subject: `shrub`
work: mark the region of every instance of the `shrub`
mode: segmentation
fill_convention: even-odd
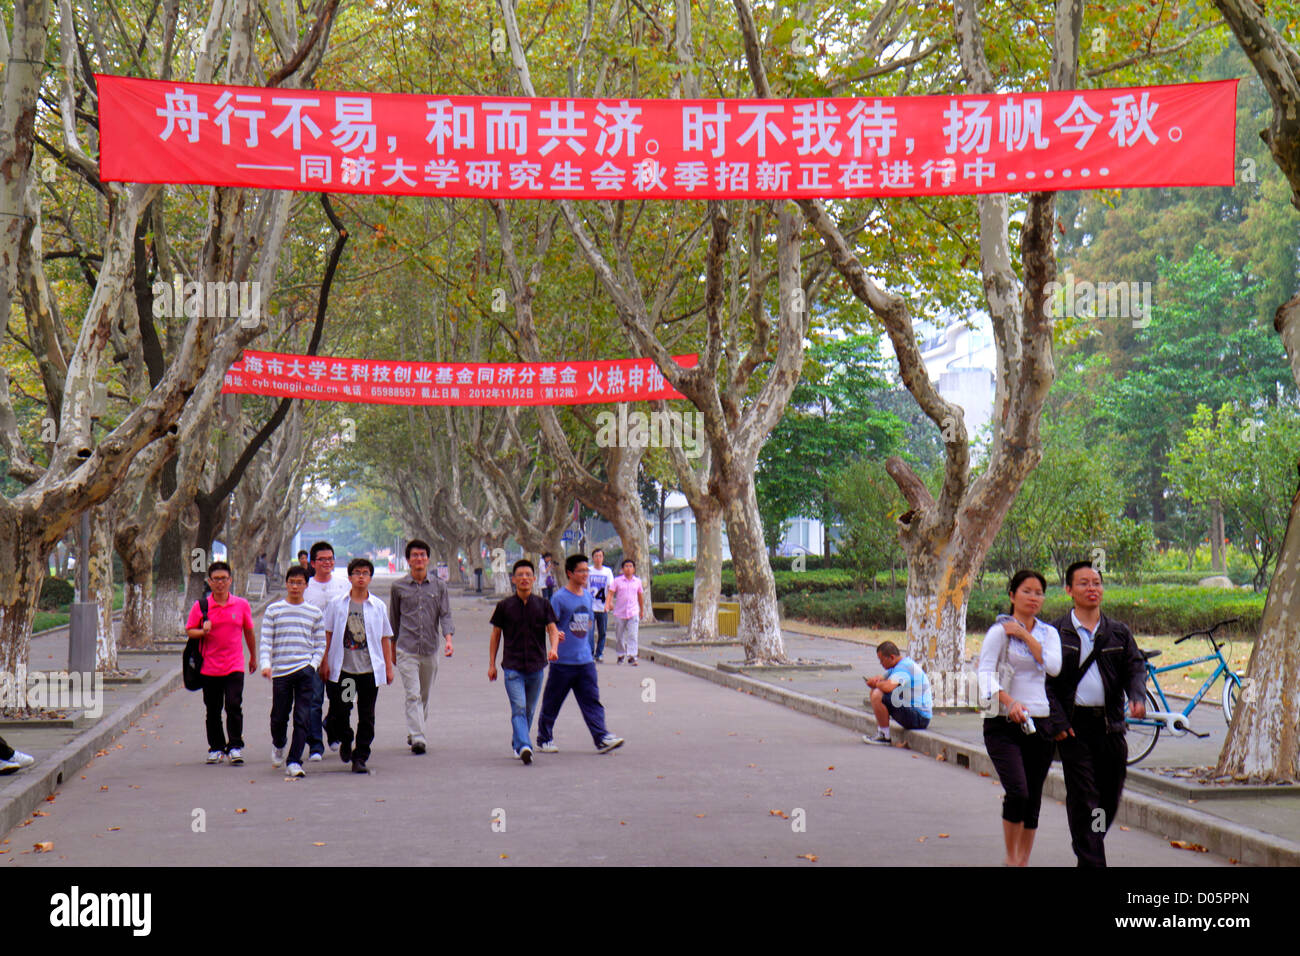
[[[63,608],[72,603],[75,597],[75,589],[71,583],[58,577],[50,576],[45,579],[42,585],[38,602],[39,609],[49,611]]]

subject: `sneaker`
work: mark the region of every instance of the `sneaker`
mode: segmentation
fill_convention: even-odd
[[[624,739],[612,734],[606,734],[598,746],[598,752],[603,754],[618,748],[624,744]]]
[[[312,752],[308,758],[310,762],[321,762],[323,759],[323,752]]]
[[[369,772],[365,761],[359,758],[352,760],[352,772],[359,774],[368,774]]]
[[[305,772],[300,763],[290,763],[287,767],[287,773],[289,777],[305,777]]]
[[[344,741],[339,748],[339,754],[342,761],[346,763],[352,762],[352,741]]]
[[[242,765],[244,761],[241,748],[231,748],[228,755],[231,765]]]
[[[13,760],[0,759],[0,776],[12,774],[21,769],[21,765]]]
[[[15,763],[20,768],[24,768],[35,764],[35,757],[15,749],[8,762]]]
[[[422,741],[416,741],[410,745],[412,753],[418,755],[426,754],[427,747],[426,743]]]
[[[878,734],[874,736],[868,735],[864,735],[862,739],[864,743],[890,745],[891,741],[888,734]]]
[[[284,764],[287,747],[277,747],[273,746],[272,751],[271,764],[273,768],[278,768]]]
[[[531,763],[533,754],[532,749],[526,746],[520,750],[519,757],[524,764],[527,765]]]
[[[617,664],[621,664],[623,663],[625,659],[624,655],[619,655],[616,662]]]
[[[594,658],[597,663],[603,663],[603,656],[598,656]]]
[[[638,660],[634,657],[629,657],[626,662],[631,666],[638,666]]]
[[[331,752],[338,752],[341,746],[340,742],[336,741],[329,742],[329,748]]]
[[[540,752],[547,753],[558,753],[559,751],[558,746],[552,741],[546,741],[544,742],[539,742],[538,749]]]
[[[207,756],[206,761],[207,764],[219,764],[224,759],[225,755],[222,751],[216,750],[210,750]]]

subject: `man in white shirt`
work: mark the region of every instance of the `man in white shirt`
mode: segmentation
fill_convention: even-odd
[[[324,614],[330,603],[348,591],[350,586],[347,577],[334,575],[335,559],[333,547],[327,541],[318,541],[311,546],[309,560],[314,570],[314,575],[308,583],[304,596],[306,602],[315,606]],[[323,759],[324,744],[322,731],[325,723],[323,716],[325,684],[314,668],[314,682],[308,732],[309,761],[318,762]],[[338,740],[330,740],[331,751],[337,751],[341,745]]]
[[[606,605],[607,589],[614,579],[614,575],[611,569],[603,564],[604,558],[603,549],[597,548],[592,552],[589,573],[588,587],[593,599],[593,616],[596,624],[591,633],[590,638],[594,660],[598,663],[603,663],[603,650],[605,646],[608,614]]]
[[[1080,867],[1105,867],[1104,838],[1115,818],[1126,774],[1127,747],[1125,739],[1124,699],[1127,695],[1133,717],[1145,716],[1145,660],[1126,625],[1100,613],[1103,590],[1101,573],[1085,560],[1070,565],[1065,575],[1066,589],[1074,604],[1072,611],[1054,623],[1060,635],[1062,663],[1059,673],[1045,680],[1051,714],[1042,729],[1057,744],[1067,789],[1066,806],[1073,847]]]
[[[321,665],[321,675],[326,678],[330,704],[328,731],[331,739],[340,742],[340,758],[350,763],[353,773],[366,774],[371,745],[375,735],[375,710],[379,686],[392,683],[395,667],[395,652],[392,629],[385,603],[368,591],[375,567],[366,557],[352,559],[348,564],[349,592],[332,602],[325,613],[325,658]],[[355,740],[350,720],[353,700],[357,703],[358,717]]]

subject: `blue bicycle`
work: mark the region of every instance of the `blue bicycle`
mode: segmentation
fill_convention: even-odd
[[[1157,650],[1146,650],[1142,652],[1146,660],[1147,682],[1155,688],[1146,690],[1146,715],[1142,718],[1127,717],[1126,721],[1129,741],[1129,766],[1145,758],[1154,747],[1162,730],[1177,736],[1189,733],[1202,738],[1210,736],[1192,729],[1190,719],[1192,712],[1210,688],[1222,677],[1224,681],[1222,696],[1222,709],[1225,721],[1230,724],[1242,686],[1240,678],[1230,667],[1222,652],[1222,644],[1214,638],[1215,631],[1239,620],[1234,618],[1218,622],[1207,630],[1196,631],[1177,639],[1177,644],[1195,637],[1206,637],[1214,653],[1158,668],[1150,662],[1162,652]],[[1208,661],[1217,661],[1219,665],[1180,712],[1173,712],[1156,675],[1193,666]]]

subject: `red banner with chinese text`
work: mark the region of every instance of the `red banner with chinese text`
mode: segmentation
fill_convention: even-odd
[[[99,75],[101,174],[105,180],[180,183],[354,193],[557,199],[647,199],[899,196],[1158,186],[1231,186],[1234,182],[1236,80],[1161,86],[1010,94],[753,100],[670,100],[490,97],[306,91],[196,84]]]
[[[633,359],[563,362],[507,363],[425,362],[336,358],[245,350],[225,375],[222,392],[345,402],[417,405],[500,406],[567,405],[683,398],[666,381],[653,359]],[[686,369],[697,365],[697,354],[673,356],[675,362]]]

